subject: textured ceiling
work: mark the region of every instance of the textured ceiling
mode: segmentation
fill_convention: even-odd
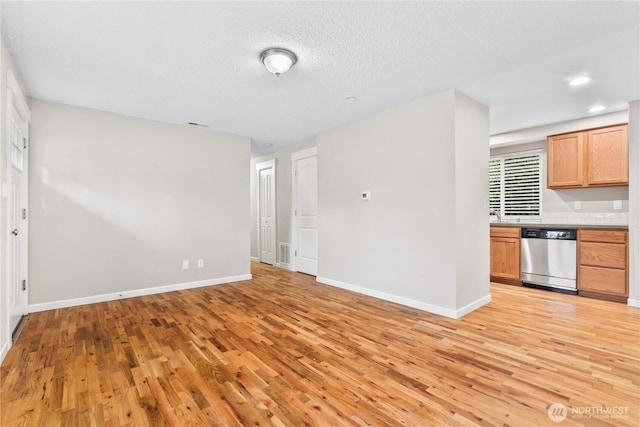
[[[626,103],[640,98],[639,2],[190,2],[1,2],[2,35],[31,97],[172,123],[198,122],[216,130],[251,137],[254,156],[305,140],[321,131],[448,88],[457,88],[491,107],[491,134],[587,116],[587,109],[596,103],[605,103],[605,113],[626,108]],[[295,52],[299,61],[288,74],[277,77],[267,72],[259,61],[260,52],[269,47],[285,47]],[[569,89],[566,78],[584,72],[594,79],[584,88]],[[345,99],[350,96],[358,97],[355,102]]]

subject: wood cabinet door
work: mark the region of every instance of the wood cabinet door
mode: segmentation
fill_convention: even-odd
[[[594,130],[587,132],[587,185],[628,185],[628,144],[627,125],[617,126]]]
[[[583,172],[583,142],[584,132],[578,132],[574,133],[554,136],[549,137],[547,147],[547,188],[562,188],[579,187],[583,186],[584,179]]]
[[[520,239],[496,237],[490,238],[490,258],[491,262],[490,269],[490,275],[499,278],[516,280],[520,280]]]

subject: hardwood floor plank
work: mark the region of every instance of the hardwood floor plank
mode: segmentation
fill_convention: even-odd
[[[640,310],[622,304],[492,283],[492,303],[456,321],[317,283],[313,277],[253,263],[254,280],[35,313],[26,318],[21,335],[1,366],[0,422],[2,426],[355,426],[554,426],[547,412],[552,403],[563,403],[569,411],[561,426],[640,426]],[[616,407],[620,416],[610,416]]]

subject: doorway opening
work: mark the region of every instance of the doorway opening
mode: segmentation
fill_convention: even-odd
[[[256,164],[256,169],[258,181],[258,196],[257,200],[258,212],[257,235],[257,255],[260,262],[272,265],[276,265],[276,191],[275,187],[276,177],[276,161],[274,159]]]

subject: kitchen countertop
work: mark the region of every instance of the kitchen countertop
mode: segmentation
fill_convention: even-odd
[[[600,224],[602,225],[576,224],[554,224],[532,223],[528,223],[522,222],[518,223],[502,222],[489,222],[490,226],[511,227],[527,227],[550,228],[584,228],[607,229],[614,229],[627,230],[629,226],[625,225],[613,225],[611,224],[607,225]]]

